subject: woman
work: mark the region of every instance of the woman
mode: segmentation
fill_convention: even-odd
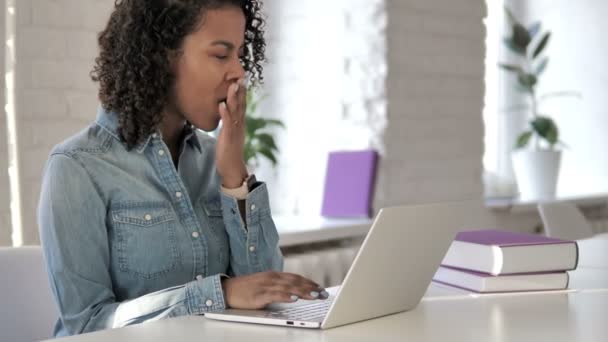
[[[99,97],[102,105],[95,122],[82,132],[55,147],[45,169],[39,211],[40,232],[51,284],[60,312],[54,335],[64,336],[175,316],[196,314],[227,308],[259,309],[272,302],[290,302],[299,299],[325,298],[328,294],[315,283],[297,275],[282,273],[282,258],[278,245],[278,235],[270,214],[266,185],[248,174],[243,159],[246,72],[254,82],[262,80],[265,41],[259,0],[123,0],[117,1],[107,26],[99,37],[100,53],[91,76],[100,84]],[[223,127],[216,141],[198,130],[213,131],[222,119]]]

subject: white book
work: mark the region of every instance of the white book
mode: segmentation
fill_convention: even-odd
[[[501,275],[497,276],[484,273],[464,270],[460,270],[446,267],[440,267],[434,276],[433,281],[480,293],[511,292],[522,291],[561,290],[568,288],[569,277],[567,272],[524,274]]]
[[[447,252],[442,262],[443,266],[486,273],[494,275],[545,272],[554,272],[572,270],[576,268],[578,260],[578,248],[576,242],[550,238],[544,236],[495,230],[480,230],[476,231],[467,231],[458,233]]]

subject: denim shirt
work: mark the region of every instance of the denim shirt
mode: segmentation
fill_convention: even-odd
[[[95,123],[53,149],[45,168],[38,212],[40,235],[51,286],[60,314],[54,333],[55,337],[70,335],[182,315],[194,315],[226,308],[220,279],[220,275],[236,276],[270,270],[281,271],[283,260],[278,245],[278,235],[271,216],[266,185],[262,182],[250,192],[246,200],[246,226],[241,217],[237,200],[220,191],[220,180],[215,167],[215,139],[200,131],[191,129],[183,137],[177,170],[168,149],[157,132],[130,151],[118,136],[118,115],[100,109]]]

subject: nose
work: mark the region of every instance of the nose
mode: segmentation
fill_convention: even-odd
[[[245,71],[243,66],[239,59],[237,59],[232,63],[228,77],[227,76],[228,81],[235,81],[244,77],[245,75]]]

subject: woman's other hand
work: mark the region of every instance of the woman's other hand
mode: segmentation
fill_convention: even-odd
[[[299,299],[313,300],[316,299],[328,299],[328,293],[316,283],[299,275],[289,273],[269,271],[251,274],[250,275],[224,279],[222,285],[224,291],[224,295],[227,307],[238,309],[260,309],[271,303],[280,302],[288,303],[297,301]]]

